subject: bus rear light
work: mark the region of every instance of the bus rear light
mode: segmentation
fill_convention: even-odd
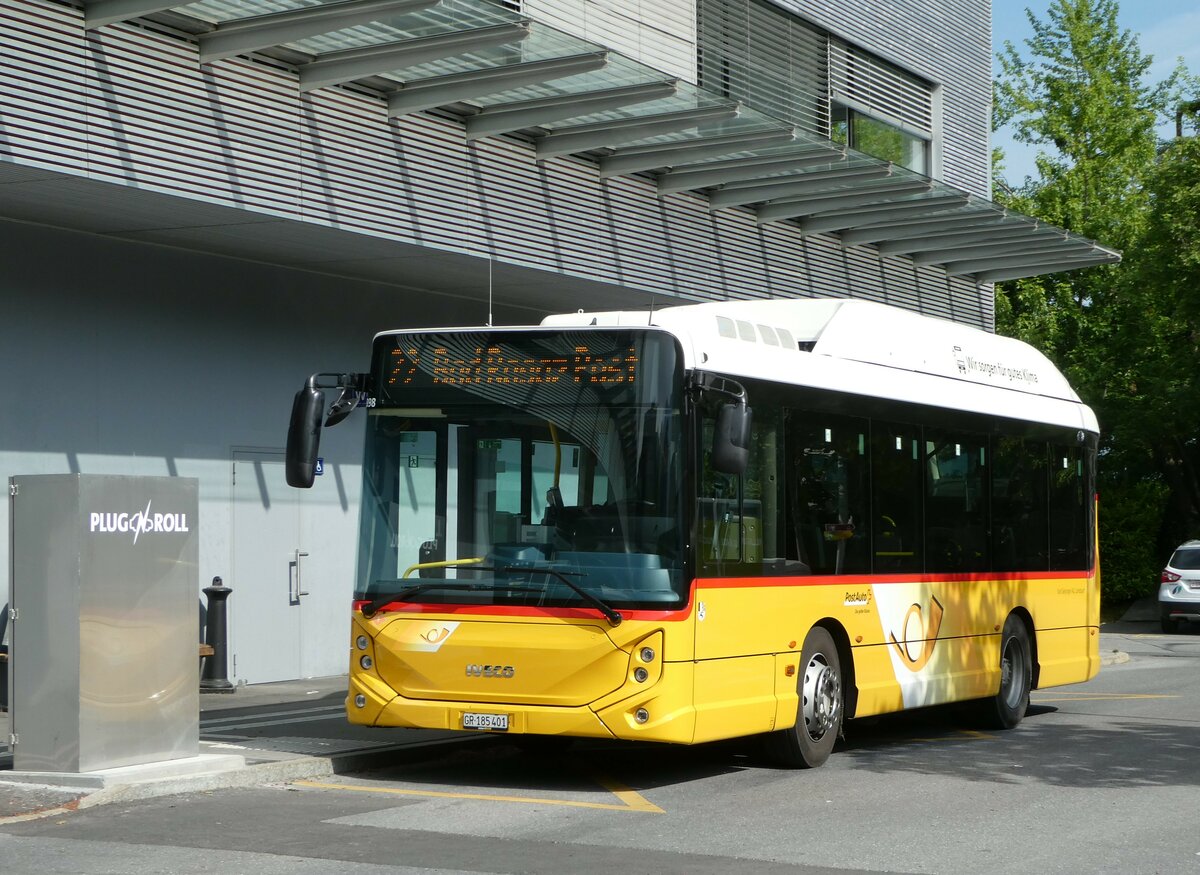
[[[1181,579],[1181,575],[1177,573],[1164,569],[1161,573],[1161,583],[1173,583]]]

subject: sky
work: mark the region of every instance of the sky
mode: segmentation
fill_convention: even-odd
[[[1149,82],[1161,81],[1174,68],[1177,58],[1182,57],[1192,73],[1200,75],[1200,4],[1195,0],[1120,0],[1118,20],[1121,26],[1137,35],[1142,52],[1153,56],[1154,62],[1149,72]],[[1052,0],[992,0],[993,16],[993,57],[1008,39],[1025,55],[1027,51],[1023,41],[1032,36],[1032,29],[1024,12],[1028,8],[1042,21],[1048,20],[1046,12]],[[1008,132],[1001,129],[993,135],[993,144],[1005,151],[1005,177],[1018,185],[1026,175],[1034,175],[1036,149],[1013,142]],[[1160,131],[1163,136],[1173,136],[1173,123]]]

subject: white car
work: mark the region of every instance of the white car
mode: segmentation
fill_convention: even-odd
[[[1200,540],[1191,540],[1179,546],[1161,573],[1161,580],[1158,598],[1161,611],[1162,631],[1170,633],[1178,631],[1180,622],[1185,620],[1200,623]]]

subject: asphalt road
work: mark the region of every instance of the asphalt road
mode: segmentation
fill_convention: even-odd
[[[1200,784],[1200,632],[1171,636],[1140,633],[1146,625],[1106,630],[1101,646],[1131,655],[1088,684],[1036,692],[1030,715],[1014,732],[979,732],[962,709],[936,709],[854,725],[825,768],[794,773],[765,766],[748,743],[685,748],[579,744],[568,750],[524,750],[502,737],[491,736],[388,754],[372,770],[325,779],[116,804],[0,827],[0,872],[135,872],[590,873],[1030,872],[1193,872],[1200,868],[1200,833],[1194,827]],[[231,715],[206,729],[245,740],[274,724],[279,736],[318,746],[345,728],[326,699],[310,702],[309,714]]]

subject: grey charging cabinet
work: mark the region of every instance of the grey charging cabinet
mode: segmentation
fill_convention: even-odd
[[[15,770],[52,772],[85,772],[197,756],[199,708],[197,627],[198,605],[198,484],[193,478],[87,475],[20,475],[10,478],[11,548],[10,704]]]

